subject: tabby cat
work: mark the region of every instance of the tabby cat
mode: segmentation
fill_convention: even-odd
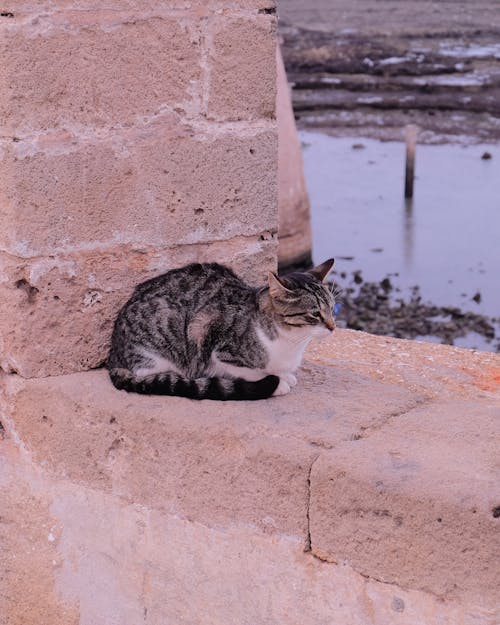
[[[228,268],[217,263],[193,264],[171,271],[138,285],[131,298],[120,311],[115,323],[107,365],[111,379],[116,388],[144,394],[177,395],[195,399],[240,400],[255,400],[288,393],[296,383],[294,372],[299,366],[305,348],[312,338],[328,337],[335,327],[333,315],[334,297],[324,282],[335,261],[331,259],[309,271],[292,273],[283,278],[269,272],[268,285],[255,289],[245,283]]]

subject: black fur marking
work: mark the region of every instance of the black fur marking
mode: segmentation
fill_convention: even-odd
[[[278,386],[280,380],[278,376],[269,375],[256,382],[251,382],[241,379],[224,379],[228,388],[224,386],[222,379],[215,377],[205,379],[191,380],[185,378],[174,373],[164,373],[147,376],[139,379],[135,378],[130,372],[118,369],[111,369],[109,372],[112,382],[117,389],[144,394],[179,396],[194,399],[231,400],[252,400],[265,399],[271,396]],[[205,385],[205,391],[201,390],[201,385]]]

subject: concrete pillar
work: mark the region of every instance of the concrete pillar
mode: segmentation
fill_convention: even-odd
[[[311,233],[309,200],[305,183],[300,145],[298,138],[291,101],[290,91],[285,72],[282,56],[278,46],[277,53],[277,111],[279,142],[278,159],[278,196],[279,218],[279,249],[278,256],[280,268],[286,269],[295,266],[309,265],[311,261],[312,238]]]

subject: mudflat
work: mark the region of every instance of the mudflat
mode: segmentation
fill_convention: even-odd
[[[435,143],[451,141],[468,142],[497,141],[500,137],[500,9],[497,1],[444,1],[440,2],[400,0],[360,0],[353,2],[346,0],[315,0],[305,3],[298,0],[281,0],[279,6],[280,28],[285,62],[289,79],[294,84],[293,97],[294,107],[300,128],[320,128],[338,136],[360,135],[383,139],[401,139],[401,127],[414,122],[422,129],[420,141]]]

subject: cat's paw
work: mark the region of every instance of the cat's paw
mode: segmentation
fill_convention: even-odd
[[[274,396],[286,395],[290,392],[291,388],[287,381],[282,377],[280,377],[280,381],[278,386],[274,392],[273,395]]]
[[[280,379],[281,379],[287,382],[290,387],[294,387],[297,383],[297,379],[294,374],[291,373],[281,374]]]

